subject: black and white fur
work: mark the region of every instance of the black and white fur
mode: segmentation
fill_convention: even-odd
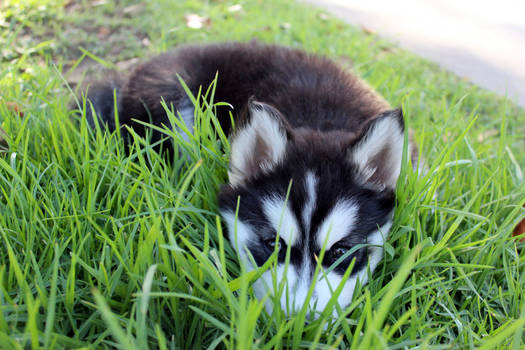
[[[206,88],[218,73],[215,100],[229,102],[234,108],[218,107],[217,115],[223,129],[230,137],[231,146],[229,182],[219,193],[220,212],[228,228],[229,239],[238,252],[242,262],[249,270],[261,265],[278,250],[277,282],[287,279],[286,289],[281,298],[282,310],[293,312],[304,306],[310,285],[316,283],[309,305],[313,311],[322,311],[354,258],[355,265],[338,298],[338,303],[343,307],[350,302],[358,279],[362,285],[367,282],[367,265],[373,272],[383,255],[382,246],[391,228],[395,199],[394,190],[400,173],[404,136],[404,121],[400,109],[392,110],[386,102],[361,80],[340,68],[330,60],[288,48],[252,43],[229,43],[223,44],[183,46],[170,53],[163,54],[137,67],[124,79],[116,79],[90,87],[88,95],[99,118],[113,128],[113,89],[117,91],[120,123],[129,126],[143,136],[146,128],[135,120],[150,122],[157,125],[169,125],[169,121],[160,102],[162,98],[177,108],[188,127],[192,131],[194,110],[180,85],[177,73],[195,95],[201,85]],[[324,246],[325,252],[322,267],[327,269],[348,250],[359,244],[369,245],[356,251],[326,275],[322,273],[313,281],[315,268]],[[273,292],[272,272],[267,270],[253,286],[259,299]],[[151,141],[158,141],[162,135],[153,131]],[[284,266],[288,246],[290,251],[289,266]],[[234,116],[236,128],[232,130],[229,112]]]

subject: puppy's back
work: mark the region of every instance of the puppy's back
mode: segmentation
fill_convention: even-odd
[[[250,97],[269,104],[282,112],[293,127],[305,127],[324,131],[345,129],[355,131],[366,121],[389,109],[389,105],[363,81],[343,70],[330,60],[301,51],[273,45],[263,45],[256,43],[229,43],[225,44],[195,45],[182,46],[170,53],[163,54],[140,66],[131,73],[122,93],[122,106],[128,114],[144,116],[143,110],[146,105],[152,115],[160,115],[164,112],[159,103],[161,95],[166,101],[172,101],[176,106],[182,104],[185,97],[176,74],[181,76],[192,92],[196,94],[200,86],[207,87],[218,73],[215,101],[224,101],[232,105],[234,117],[240,117]],[[218,117],[225,130],[229,130],[229,109],[225,107],[218,110]]]

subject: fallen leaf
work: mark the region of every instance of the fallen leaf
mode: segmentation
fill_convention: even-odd
[[[525,233],[525,219],[522,219],[515,228],[512,235],[514,236],[518,236],[524,233]],[[520,241],[521,242],[525,242],[525,238],[521,238]],[[525,203],[524,206],[525,208]]]
[[[374,30],[366,26],[362,25],[360,26],[362,30],[365,34],[371,35],[377,33]]]
[[[195,29],[201,29],[204,25],[209,26],[211,25],[211,19],[207,17],[203,17],[196,14],[187,14],[184,16],[185,22],[187,27]]]
[[[377,55],[376,57],[379,61],[380,60],[384,58],[388,55],[397,52],[397,48],[388,46],[384,46],[380,48],[381,50]]]
[[[100,27],[98,31],[97,36],[99,39],[103,39],[107,37],[111,32],[109,28],[102,26],[104,27]]]
[[[381,49],[382,52],[393,53],[397,51],[397,48],[392,46],[385,46],[381,47]]]
[[[21,118],[25,117],[24,116],[24,114],[22,111],[20,107],[17,103],[13,102],[6,102],[6,105],[8,109],[14,112]]]

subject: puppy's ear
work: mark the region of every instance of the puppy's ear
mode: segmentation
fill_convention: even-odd
[[[267,104],[250,100],[248,107],[249,116],[248,122],[244,125],[231,136],[231,148],[229,178],[230,184],[234,186],[241,185],[258,174],[271,171],[283,158],[287,147],[288,138],[285,126],[285,122],[279,111]]]
[[[369,185],[377,189],[395,189],[401,168],[404,139],[404,121],[401,109],[395,109],[384,113],[372,120],[366,128],[361,138],[349,149],[348,158],[358,168],[358,181],[364,184]]]

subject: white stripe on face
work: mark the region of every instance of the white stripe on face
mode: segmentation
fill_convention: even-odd
[[[267,293],[273,294],[277,292],[275,287],[279,286],[286,274],[286,285],[280,296],[280,302],[282,310],[288,315],[299,311],[307,301],[309,310],[314,312],[312,315],[315,320],[325,308],[333,296],[333,293],[342,282],[342,276],[337,273],[332,271],[327,274],[319,273],[316,284],[311,298],[307,300],[308,292],[312,282],[309,278],[305,278],[308,274],[303,270],[291,265],[279,264],[275,272],[275,286],[271,271],[266,271],[253,285],[256,297],[261,300],[265,297]],[[378,230],[369,235],[366,242],[369,246],[368,264],[347,279],[343,286],[340,294],[337,298],[337,303],[343,308],[349,305],[352,299],[357,281],[360,281],[360,285],[365,285],[368,281],[367,266],[373,274],[383,255],[383,249],[382,247],[391,227],[392,223],[390,220]],[[267,312],[271,314],[274,306],[270,297],[265,304]],[[333,312],[334,317],[337,317],[337,312],[335,308]]]
[[[392,225],[392,221],[390,220],[376,231],[368,236],[366,244],[369,244],[368,251],[370,271],[373,272],[383,257],[383,246]],[[361,281],[364,285],[367,281],[367,276],[366,273]]]
[[[292,246],[296,243],[299,238],[299,226],[295,217],[287,203],[285,206],[285,199],[278,197],[269,197],[271,198],[264,199],[262,203],[263,210],[271,225],[284,241],[287,245]]]
[[[337,242],[349,234],[354,227],[357,218],[358,208],[358,204],[351,200],[344,200],[336,204],[336,205],[326,217],[320,227],[316,235],[318,246],[322,248],[326,242],[326,249],[327,251]]]
[[[315,175],[310,171],[306,173],[305,182],[305,191],[307,195],[307,199],[302,214],[302,218],[306,233],[309,232],[313,213],[314,211],[317,198],[316,188],[317,184],[317,179]]]
[[[254,234],[253,229],[250,225],[246,224],[238,218],[236,218],[234,213],[230,211],[221,213],[223,218],[227,225],[229,240],[233,245],[235,249],[239,254],[244,263],[246,263],[247,268],[251,269],[250,262],[246,251],[246,247],[249,241],[256,238]]]
[[[383,246],[393,222],[390,220],[377,230],[368,236],[366,243],[369,244],[368,249],[368,264],[364,266],[347,280],[338,298],[338,303],[341,307],[345,307],[351,302],[355,287],[358,280],[360,281],[361,285],[365,285],[368,281],[368,275],[367,270],[368,266],[372,275],[383,256]],[[338,287],[342,280],[342,276],[332,271],[326,275],[321,275],[315,287],[316,294],[318,297],[316,308],[316,312],[322,312],[332,297],[332,292]]]

